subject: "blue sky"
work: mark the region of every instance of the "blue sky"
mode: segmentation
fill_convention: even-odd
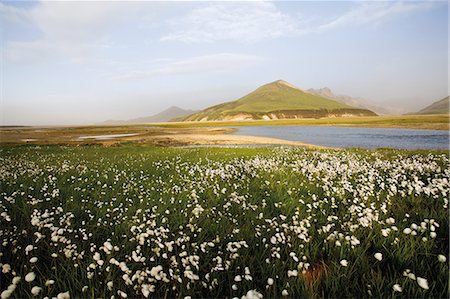
[[[188,109],[200,109],[210,105],[238,98],[261,85],[281,78],[303,89],[329,86],[335,93],[362,97],[376,104],[395,107],[408,111],[416,110],[448,95],[448,1],[432,2],[392,2],[246,1],[242,2],[168,1],[163,2],[151,1],[44,2],[2,1],[0,5],[2,51],[1,124],[27,125],[88,124],[110,119],[125,119],[151,115],[173,105]]]

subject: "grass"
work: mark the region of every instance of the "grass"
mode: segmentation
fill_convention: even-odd
[[[68,291],[71,297],[129,297],[241,297],[249,291],[269,297],[280,297],[287,292],[289,297],[329,297],[436,298],[448,296],[448,263],[438,262],[438,254],[448,256],[448,233],[449,159],[446,151],[356,150],[310,150],[290,148],[210,148],[180,149],[131,144],[114,147],[86,146],[4,146],[0,148],[0,182],[1,190],[0,213],[1,265],[3,272],[0,278],[1,291],[6,292],[15,276],[21,277],[10,296],[15,297],[31,297],[32,287],[41,287],[38,296],[55,296]],[[405,270],[427,280],[428,289],[421,288],[416,280],[404,276]],[[37,275],[33,281],[27,283],[24,276],[32,271]],[[393,291],[394,283],[402,287],[402,293]],[[382,261],[373,257],[378,251],[383,254]],[[36,264],[30,261],[31,257],[38,257]],[[341,265],[342,260],[349,261],[346,267]],[[54,280],[54,284],[46,285],[47,280]]]

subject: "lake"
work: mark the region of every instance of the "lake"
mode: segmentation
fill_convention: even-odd
[[[444,130],[424,130],[408,129],[386,128],[365,128],[343,127],[319,126],[245,126],[241,127],[232,127],[238,130],[234,134],[241,135],[267,137],[282,139],[293,141],[301,141],[307,143],[318,145],[334,147],[345,148],[359,147],[364,148],[388,148],[411,149],[449,149],[449,132]]]

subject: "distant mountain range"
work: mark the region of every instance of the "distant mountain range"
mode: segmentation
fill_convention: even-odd
[[[270,119],[315,118],[324,117],[349,116],[399,115],[405,113],[393,107],[383,107],[372,104],[361,98],[334,94],[331,89],[327,87],[315,89],[302,90],[283,80],[277,81],[263,85],[252,92],[236,100],[209,107],[200,111],[187,110],[174,106],[154,115],[126,120],[107,120],[101,124],[132,124],[177,121],[201,121],[224,120],[247,120]],[[449,96],[428,106],[417,112],[407,114],[449,114]]]
[[[446,97],[436,102],[435,102],[428,106],[414,113],[409,113],[412,114],[418,114],[422,115],[427,114],[449,114],[450,112],[449,106],[450,102],[449,100],[449,96]]]
[[[283,80],[279,80],[262,86],[252,92],[234,101],[224,103],[210,107],[181,119],[187,121],[235,120],[277,119],[310,118],[341,116],[371,116],[376,114],[368,109],[357,107],[344,103],[316,94],[302,90]]]
[[[186,110],[176,106],[172,106],[167,109],[161,112],[151,116],[137,118],[126,120],[108,120],[103,123],[106,124],[133,124],[146,123],[163,122],[167,122],[177,118],[184,117],[197,112],[196,110]]]
[[[346,95],[337,95],[332,92],[330,88],[324,87],[325,88],[313,89],[308,89],[307,91],[313,94],[321,96],[330,99],[355,107],[364,109],[368,109],[380,115],[397,115],[402,113],[398,108],[392,107],[383,107],[371,104],[366,100],[362,98],[358,97],[353,97]]]

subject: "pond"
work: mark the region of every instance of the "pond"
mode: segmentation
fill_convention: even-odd
[[[234,134],[241,135],[267,137],[282,139],[293,141],[300,141],[312,144],[326,146],[344,148],[360,147],[361,148],[387,148],[410,149],[449,149],[449,132],[444,130],[424,130],[408,129],[386,128],[365,128],[343,127],[319,126],[243,126],[241,127],[232,127],[238,130]]]
[[[83,140],[87,139],[106,140],[123,137],[127,137],[139,135],[138,133],[132,133],[128,134],[115,134],[105,135],[87,136],[81,136],[77,138]]]

